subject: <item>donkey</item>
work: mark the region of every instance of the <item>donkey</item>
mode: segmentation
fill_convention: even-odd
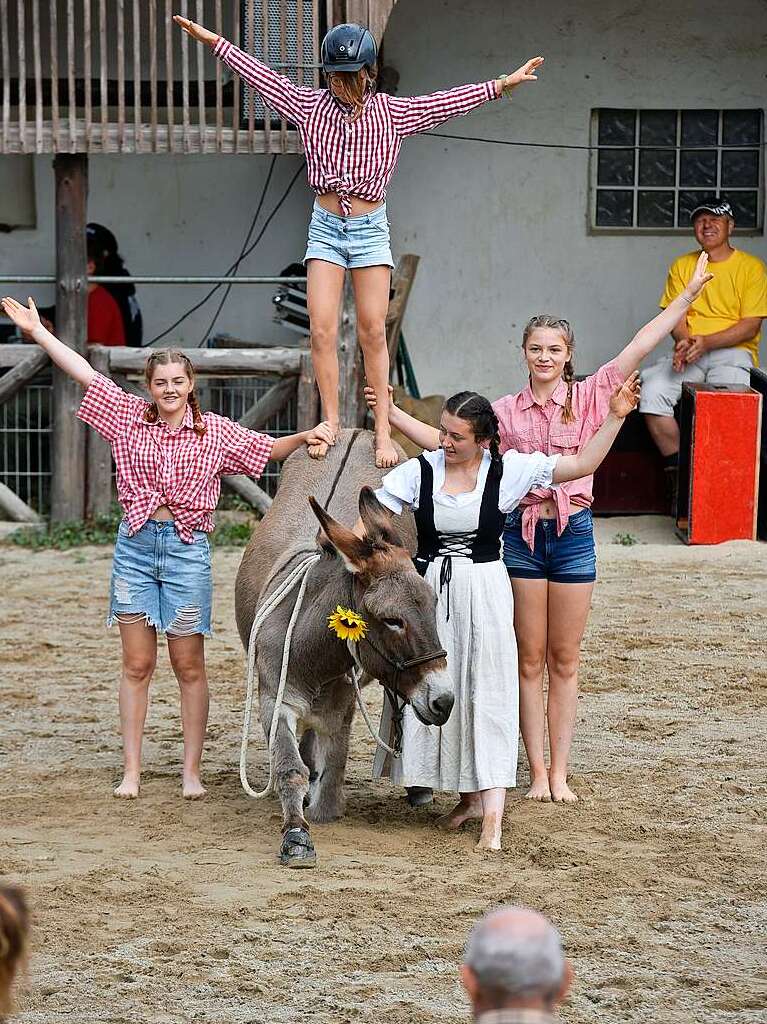
[[[246,648],[256,610],[305,555],[320,548],[321,558],[310,568],[305,597],[294,627],[287,680],[279,713],[273,753],[274,786],[283,809],[283,835],[279,855],[281,864],[296,868],[313,867],[317,862],[308,822],[326,823],[344,815],[343,784],[356,697],[350,675],[355,666],[363,670],[363,683],[376,679],[398,693],[425,724],[443,725],[454,703],[453,688],[437,632],[434,590],[417,574],[411,559],[412,521],[401,530],[367,485],[380,483],[367,432],[345,430],[324,461],[311,460],[304,452],[296,452],[286,463],[274,502],[255,530],[241,562],[235,588],[237,625]],[[297,588],[277,607],[259,630],[256,649],[261,721],[266,738],[270,735],[287,628],[296,603]],[[340,606],[357,611],[368,625],[365,636],[353,650],[328,627],[328,617]],[[329,513],[331,507],[351,523],[360,515],[366,534],[361,538]],[[310,489],[327,495],[323,506],[309,496]]]

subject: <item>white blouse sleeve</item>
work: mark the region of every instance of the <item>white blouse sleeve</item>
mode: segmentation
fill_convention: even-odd
[[[547,488],[552,486],[552,477],[559,455],[548,456],[540,452],[524,454],[511,449],[503,455],[503,474],[500,485],[499,508],[500,512],[511,512],[530,490],[537,488]]]
[[[396,514],[401,514],[404,505],[408,505],[413,509],[417,508],[421,481],[421,467],[418,459],[413,458],[397,466],[383,477],[381,487],[375,491],[376,496],[380,502]]]

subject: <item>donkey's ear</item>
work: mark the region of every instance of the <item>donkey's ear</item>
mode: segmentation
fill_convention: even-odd
[[[367,535],[374,542],[382,542],[402,547],[403,540],[395,526],[392,513],[378,500],[373,490],[369,486],[365,486],[360,490],[359,501],[359,511]]]
[[[310,496],[309,501],[311,507],[320,524],[325,535],[330,544],[343,560],[349,572],[358,573],[363,569],[366,561],[373,553],[373,548],[369,540],[358,537],[352,530],[333,519],[319,504],[314,497]]]

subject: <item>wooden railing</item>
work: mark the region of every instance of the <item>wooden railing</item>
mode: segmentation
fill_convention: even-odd
[[[279,50],[289,64],[294,59],[298,84],[318,85],[318,71],[290,54],[302,51],[304,25],[311,22],[315,60],[319,27],[318,11],[324,0],[297,0],[277,5],[255,0],[153,0],[0,0],[0,60],[2,80],[0,153],[81,153],[104,152],[137,153],[294,153],[301,150],[296,132],[271,112],[257,121],[250,91],[208,52],[179,30],[172,21],[173,13],[182,13],[251,51],[269,52],[269,41],[278,30]],[[263,40],[254,40],[252,27],[257,4]],[[298,26],[288,40],[288,23]]]

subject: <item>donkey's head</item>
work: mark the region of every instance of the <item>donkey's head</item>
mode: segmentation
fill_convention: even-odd
[[[426,724],[442,725],[448,718],[454,702],[453,685],[447,671],[445,654],[438,636],[435,611],[437,595],[418,574],[391,515],[378,501],[370,488],[365,486],[360,493],[359,508],[365,531],[363,538],[333,519],[313,498],[308,499],[324,531],[323,546],[342,560],[348,573],[349,594],[354,608],[368,624],[365,638],[358,643],[357,654],[360,664],[372,676],[396,690],[410,702],[416,715]]]

